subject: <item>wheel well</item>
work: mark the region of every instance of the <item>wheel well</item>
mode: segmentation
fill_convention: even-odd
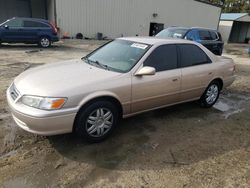
[[[75,128],[75,123],[79,112],[86,107],[91,104],[99,101],[107,101],[111,102],[116,105],[117,109],[118,109],[119,115],[120,117],[118,118],[122,118],[123,111],[122,106],[120,102],[120,101],[113,97],[109,96],[101,96],[103,97],[99,97],[89,100],[88,102],[81,106],[81,107],[77,113],[77,114],[74,121],[73,132]]]
[[[51,39],[51,37],[47,35],[42,35],[38,38],[41,39],[43,37],[47,37],[50,41]]]
[[[217,78],[212,81],[214,81],[218,82],[220,84],[220,88],[222,91],[223,87],[223,80],[221,78]]]

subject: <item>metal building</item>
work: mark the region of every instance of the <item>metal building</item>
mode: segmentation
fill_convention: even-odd
[[[113,38],[123,36],[146,35],[151,35],[168,26],[179,26],[192,27],[196,26],[217,29],[221,12],[221,8],[198,0],[72,0],[74,1],[66,0],[0,0],[0,21],[8,17],[18,16],[35,17],[46,18],[56,23],[60,30],[61,34],[67,32],[70,36],[74,36],[78,33],[82,33],[86,37],[95,37],[97,33],[101,33],[109,38]]]
[[[16,17],[30,17],[47,18],[47,1],[45,0],[0,0],[0,22],[4,21],[9,18]]]
[[[222,37],[225,42],[242,43],[248,43],[246,42],[250,41],[250,15],[247,13],[225,13],[223,14],[222,14],[220,19],[219,30],[221,33]]]

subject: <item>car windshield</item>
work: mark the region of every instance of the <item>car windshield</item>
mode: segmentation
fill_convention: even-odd
[[[83,58],[85,62],[90,64],[94,64],[102,68],[104,68],[113,71],[125,73],[132,69],[132,68],[142,57],[150,47],[150,45],[136,42],[119,39],[117,39],[107,44],[100,48]]]
[[[0,26],[2,26],[6,24],[9,20],[7,20],[1,23],[0,22]]]
[[[167,29],[166,29],[158,33],[156,36],[157,37],[168,38],[166,37],[177,38],[184,38],[184,36],[188,30],[189,29],[181,28],[169,28]]]

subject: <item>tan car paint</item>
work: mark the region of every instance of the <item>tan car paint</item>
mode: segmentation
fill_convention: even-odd
[[[180,101],[183,101],[188,100],[194,98],[200,98],[200,97],[203,93],[210,82],[213,79],[214,75],[214,68],[216,68],[210,65],[212,64],[205,64],[203,65],[198,65],[190,67],[182,68],[181,71],[181,78],[182,76],[181,85],[181,90]]]
[[[161,106],[167,105],[173,103],[175,103],[179,101],[179,95],[181,87],[181,72],[182,71],[179,69],[174,70],[157,72],[154,76],[133,76],[132,81],[132,93],[131,112],[134,113],[145,110],[155,108]]]
[[[127,37],[120,40],[127,40],[147,44],[152,46],[137,64],[127,73],[120,73],[109,71],[92,66],[85,63],[80,60],[75,60],[43,66],[25,71],[13,81],[20,93],[20,96],[25,95],[31,95],[57,97],[67,97],[67,101],[63,108],[58,110],[50,111],[35,109],[22,104],[18,101],[13,101],[10,96],[10,90],[7,91],[7,99],[12,111],[15,120],[18,125],[27,131],[43,135],[61,134],[72,131],[74,120],[77,113],[81,107],[91,100],[101,97],[111,97],[119,101],[122,107],[124,118],[146,111],[187,101],[199,99],[202,94],[208,85],[214,78],[222,78],[225,87],[231,84],[234,80],[233,70],[235,65],[231,59],[216,56],[200,44],[185,40],[173,39],[164,39],[145,37]],[[166,71],[158,72],[154,75],[139,76],[135,74],[143,67],[143,63],[150,53],[157,47],[164,44],[184,44],[193,44],[199,46],[209,57],[213,62],[205,65],[199,65],[191,67]]]

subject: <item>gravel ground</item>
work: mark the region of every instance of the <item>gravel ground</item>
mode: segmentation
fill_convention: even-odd
[[[38,66],[45,63],[51,63],[67,59],[80,58],[103,43],[96,41],[73,41],[69,40],[56,44],[51,49],[42,50],[36,46],[18,45],[3,45],[0,49],[0,187],[16,187],[20,188],[41,187],[154,187],[250,187],[250,58],[247,54],[247,45],[226,45],[224,55],[233,58],[237,64],[237,79],[232,86],[224,90],[217,104],[212,109],[202,109],[195,102],[183,104],[146,113],[123,120],[112,136],[107,140],[98,144],[87,144],[72,134],[48,137],[37,136],[26,132],[17,127],[12,119],[6,102],[5,91],[15,76],[31,66]]]

